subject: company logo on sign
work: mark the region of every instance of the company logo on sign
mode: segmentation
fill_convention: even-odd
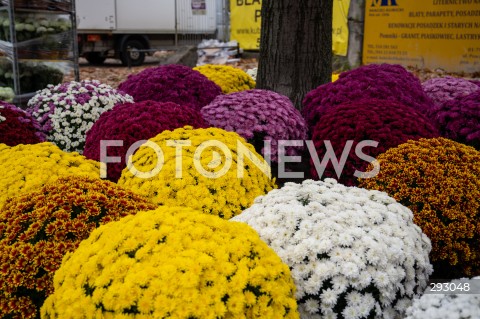
[[[381,7],[394,6],[398,6],[397,4],[397,0],[372,0],[372,7]]]

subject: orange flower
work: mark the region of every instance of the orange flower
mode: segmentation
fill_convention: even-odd
[[[11,199],[7,202],[0,213],[0,273],[2,277],[0,281],[0,318],[19,318],[26,319],[39,317],[39,310],[47,296],[53,292],[53,275],[60,265],[63,257],[68,252],[74,251],[80,242],[88,237],[93,230],[100,225],[143,210],[150,210],[157,207],[142,197],[124,190],[111,182],[79,176],[62,178],[51,184],[47,184],[39,190]]]
[[[471,277],[480,275],[480,152],[471,147],[443,138],[436,138],[408,142],[386,152],[378,157],[381,169],[379,174],[375,178],[360,180],[360,186],[387,192],[391,196],[414,212],[414,221],[432,241],[432,250],[430,258],[434,265],[435,276],[443,278],[455,278],[465,276]]]

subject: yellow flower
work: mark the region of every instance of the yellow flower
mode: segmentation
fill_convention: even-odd
[[[295,288],[288,266],[263,242],[255,231],[246,224],[229,222],[212,215],[203,214],[190,208],[174,207],[161,207],[153,211],[145,211],[102,226],[93,232],[88,239],[82,242],[76,251],[65,258],[54,279],[55,292],[47,299],[41,311],[43,319],[66,318],[116,318],[172,318],[185,319],[191,317],[202,319],[213,318],[264,318],[269,319],[286,318],[299,319],[295,297]],[[244,284],[239,285],[235,277],[242,277]],[[92,259],[97,267],[86,267]],[[74,316],[70,314],[70,309],[78,309]],[[138,239],[136,245],[132,245],[132,238]],[[151,238],[156,238],[155,245],[150,244]],[[100,255],[115,257],[107,258],[96,258]],[[139,253],[148,246],[148,253]],[[238,247],[249,247],[239,251]],[[249,262],[253,257],[256,262]]]
[[[270,168],[266,166],[267,170],[261,169],[247,160],[242,164],[238,162],[237,143],[241,143],[246,146],[252,155],[263,161],[262,157],[244,139],[234,132],[228,132],[218,128],[198,129],[187,127],[172,131],[166,131],[149,140],[158,146],[163,151],[164,165],[156,175],[146,178],[127,168],[123,171],[118,184],[150,199],[156,204],[168,206],[185,206],[228,219],[238,214],[252,204],[255,198],[268,192],[276,187],[270,175]],[[156,157],[153,147],[144,145],[131,157],[136,169],[144,172],[150,170],[141,164],[146,157]],[[176,158],[177,149],[168,143],[174,138],[181,140],[190,140],[192,145],[182,147],[182,158]],[[210,141],[223,144],[227,149],[220,150],[215,146],[205,148],[203,152],[199,152],[199,146]],[[230,152],[229,161],[221,154]],[[182,168],[181,176],[177,176],[177,168]],[[177,159],[182,161],[181,166]]]
[[[22,194],[36,189],[48,182],[52,182],[64,175],[81,175],[99,179],[100,173],[99,163],[85,158],[77,153],[68,153],[61,150],[53,144],[47,142],[43,143],[26,145],[21,144],[14,147],[1,148],[5,144],[0,144],[0,207],[5,203],[8,198]]]
[[[252,77],[242,70],[231,66],[219,65],[205,65],[197,67],[193,69],[201,73],[209,79],[217,84],[221,88],[223,93],[226,94],[248,90],[255,88],[256,84]]]

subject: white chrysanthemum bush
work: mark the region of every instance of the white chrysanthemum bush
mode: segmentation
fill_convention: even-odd
[[[407,317],[404,319],[472,319],[479,318],[480,314],[480,296],[478,292],[480,277],[475,277],[471,279],[466,278],[452,281],[446,287],[452,286],[457,288],[461,287],[463,290],[455,289],[458,293],[449,292],[447,293],[425,293],[420,299],[415,299],[411,307],[407,308]],[[427,290],[432,290],[430,286]],[[468,291],[463,289],[468,287]]]
[[[86,80],[79,82],[73,81],[60,84],[56,86],[50,85],[43,90],[37,92],[37,94],[28,101],[28,111],[39,123],[48,140],[54,143],[64,151],[72,151],[83,152],[86,137],[86,133],[93,125],[103,112],[110,110],[116,105],[129,102],[133,102],[133,98],[126,94],[96,80]]]
[[[323,181],[306,180],[301,184],[287,183],[283,188],[274,190],[256,199],[255,204],[231,220],[245,222],[257,230],[263,240],[270,245],[290,268],[297,288],[296,296],[302,318],[340,318],[349,319],[372,318],[395,318],[403,316],[412,299],[422,293],[433,270],[428,258],[431,247],[430,241],[414,223],[412,212],[382,192],[344,186],[331,179]]]

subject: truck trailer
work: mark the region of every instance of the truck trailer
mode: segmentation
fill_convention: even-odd
[[[84,0],[75,0],[76,10],[78,40],[80,55],[86,58],[89,63],[97,65],[101,64],[109,57],[120,59],[123,65],[140,65],[144,62],[145,56],[156,49],[165,49],[184,44],[191,44],[192,40],[199,41],[203,38],[212,38],[225,41],[228,33],[228,16],[227,1],[223,0]]]

